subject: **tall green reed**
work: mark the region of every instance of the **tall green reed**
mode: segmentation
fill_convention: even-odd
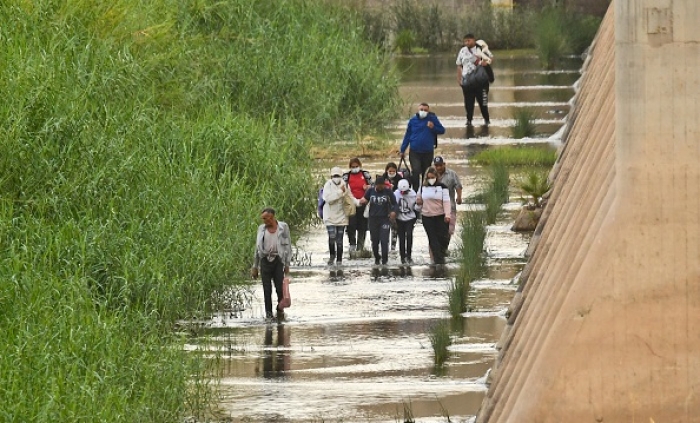
[[[513,138],[520,139],[528,137],[533,137],[537,132],[537,126],[535,123],[535,118],[536,116],[533,110],[526,108],[516,109],[514,116],[516,122],[512,130]]]
[[[470,211],[466,213],[461,221],[461,242],[459,258],[459,268],[454,280],[448,290],[448,305],[450,314],[453,318],[457,318],[463,313],[467,311],[468,296],[471,282],[479,278],[483,272],[483,250],[486,233],[485,224],[485,216],[483,212],[479,211]]]
[[[9,0],[0,9],[0,89],[5,94],[0,109],[0,280],[0,337],[0,389],[5,415],[16,421],[78,421],[82,420],[172,422],[189,415],[202,416],[211,397],[199,359],[182,353],[183,340],[170,334],[175,319],[204,315],[220,306],[217,293],[245,285],[261,208],[270,205],[297,230],[313,216],[315,187],[310,181],[309,146],[324,134],[373,128],[395,113],[397,79],[383,54],[363,38],[358,19],[328,5],[302,0],[269,1],[252,9],[244,1],[183,3],[174,0],[101,2],[74,0],[66,2]]]
[[[452,339],[450,333],[450,327],[449,323],[444,321],[436,324],[430,328],[429,337],[434,354],[434,361],[437,366],[443,366],[449,357],[449,352],[448,348],[452,345]]]
[[[507,167],[501,163],[497,162],[490,166],[490,180],[484,196],[486,204],[486,221],[489,225],[495,223],[497,216],[501,209],[501,206],[509,200],[509,173]]]

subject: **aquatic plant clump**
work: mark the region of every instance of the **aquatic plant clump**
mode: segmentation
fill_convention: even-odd
[[[452,339],[450,333],[450,325],[446,322],[440,322],[431,328],[429,335],[429,337],[434,354],[434,361],[436,365],[441,366],[443,365],[449,357],[449,352],[448,348],[452,345]]]
[[[501,209],[501,206],[509,200],[509,173],[507,168],[502,164],[498,162],[490,166],[490,180],[484,195],[486,210],[486,220],[489,225],[495,223],[496,218]]]

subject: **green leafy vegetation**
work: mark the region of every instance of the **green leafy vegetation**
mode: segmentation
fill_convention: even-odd
[[[436,324],[430,330],[429,337],[434,354],[434,361],[436,365],[441,366],[443,365],[449,357],[448,347],[452,345],[452,339],[450,333],[450,327],[449,323],[444,321]]]
[[[531,200],[531,204],[536,207],[540,207],[542,198],[543,195],[550,190],[551,185],[548,179],[548,172],[544,171],[531,170],[526,173],[526,175],[519,180],[518,185],[522,192],[529,196]]]
[[[253,7],[243,0],[180,2],[174,0],[98,2],[83,0],[7,0],[0,9],[0,89],[4,95],[0,111],[0,275],[0,391],[3,418],[10,421],[55,422],[81,421],[174,422],[191,415],[203,420],[211,397],[208,369],[196,355],[181,352],[184,340],[171,334],[175,319],[206,316],[213,310],[230,307],[221,294],[245,286],[261,208],[275,206],[279,217],[299,229],[313,216],[315,187],[308,183],[311,145],[335,134],[362,132],[382,125],[397,112],[397,80],[383,53],[366,40],[358,17],[332,6],[304,0],[260,1]]]
[[[503,204],[509,201],[509,173],[507,167],[498,162],[493,164],[489,167],[490,173],[490,179],[484,195],[486,208],[486,222],[489,224],[494,224]]]
[[[513,138],[519,139],[536,136],[537,131],[537,127],[535,123],[535,113],[530,109],[525,108],[523,109],[517,109],[514,115],[516,122],[512,129]]]
[[[459,318],[461,314],[467,311],[467,300],[471,282],[475,280],[481,276],[483,272],[483,250],[486,233],[485,226],[485,214],[481,211],[470,211],[466,213],[461,221],[461,245],[459,255],[460,265],[455,278],[448,290],[448,303],[450,314],[453,318]]]
[[[360,11],[367,36],[378,45],[388,49],[397,49],[404,53],[415,52],[419,49],[432,52],[453,50],[462,46],[462,38],[468,31],[487,41],[491,49],[529,49],[537,47],[544,64],[548,66],[566,54],[580,54],[590,45],[601,21],[600,17],[584,14],[577,10],[564,8],[517,7],[513,9],[492,6],[490,1],[465,3],[464,7],[455,8],[451,5],[413,0],[396,0],[387,8],[368,9],[363,1],[353,6]],[[389,45],[390,39],[394,39],[394,45]]]
[[[547,7],[537,16],[534,34],[534,45],[543,68],[554,69],[564,56],[570,54],[581,54],[591,43],[601,22],[600,18],[569,11],[562,7]]]
[[[521,166],[536,167],[550,167],[556,162],[556,151],[552,148],[548,146],[543,147],[537,146],[504,146],[481,151],[472,157],[471,161],[475,164],[482,165],[490,165],[496,163],[500,163],[507,167],[517,167]]]

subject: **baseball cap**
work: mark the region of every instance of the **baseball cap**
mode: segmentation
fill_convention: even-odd
[[[401,179],[398,183],[398,189],[401,191],[407,191],[410,189],[410,185],[407,179]]]
[[[381,176],[379,176],[376,178],[375,185],[381,185],[385,183],[385,178]]]
[[[440,165],[444,164],[444,160],[442,156],[436,156],[433,161],[434,164],[436,165]]]
[[[341,168],[337,166],[331,169],[331,177],[336,176],[342,176],[343,173]]]

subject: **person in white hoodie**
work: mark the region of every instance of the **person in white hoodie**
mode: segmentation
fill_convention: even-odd
[[[409,181],[405,179],[398,180],[397,188],[394,193],[397,201],[397,216],[396,220],[399,243],[399,250],[402,264],[413,264],[412,257],[413,232],[417,217],[415,209],[417,196],[416,192],[412,189]]]
[[[324,184],[322,198],[324,202],[323,209],[323,221],[328,233],[329,257],[328,264],[331,265],[335,263],[342,264],[343,248],[343,240],[346,226],[348,225],[349,219],[345,211],[344,202],[347,201],[344,197],[348,196],[354,202],[356,206],[359,206],[359,201],[352,196],[349,189],[344,181],[342,177],[343,173],[341,168],[336,166],[332,168],[330,174],[331,178]]]

